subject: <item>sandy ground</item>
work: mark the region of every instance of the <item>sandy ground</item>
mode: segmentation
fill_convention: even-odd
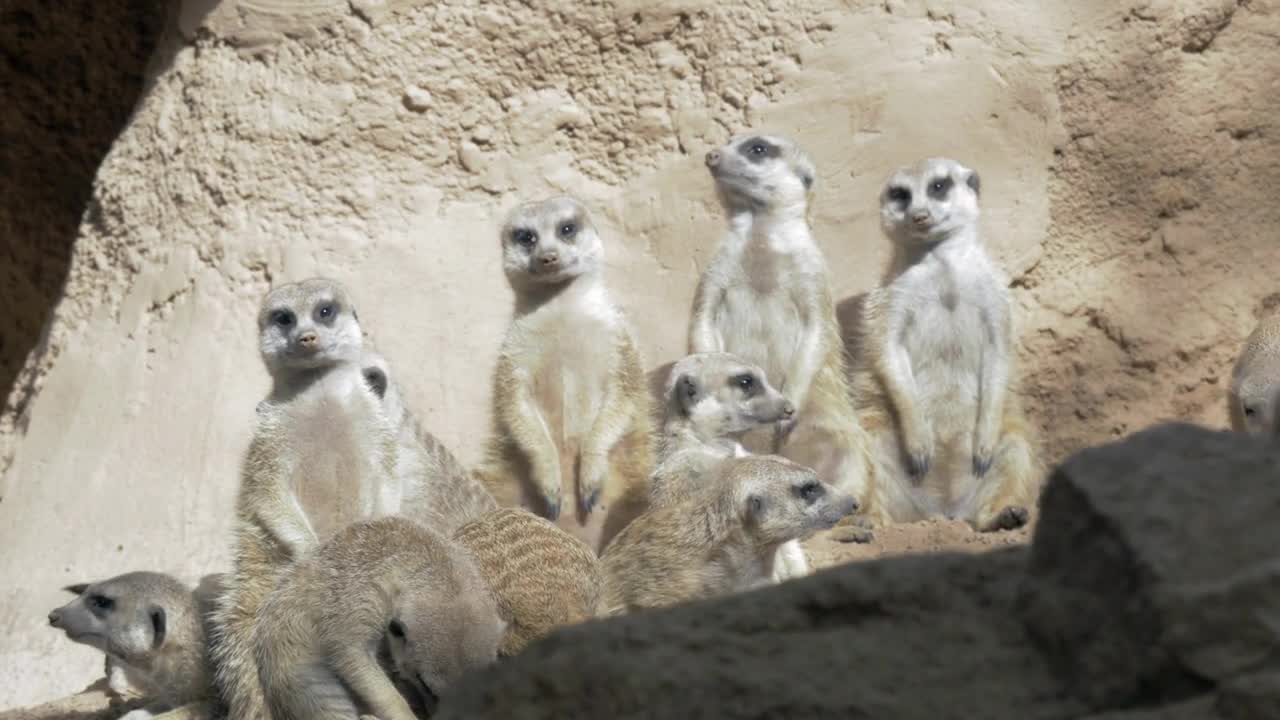
[[[975,533],[962,521],[931,520],[878,529],[872,542],[860,544],[835,540],[832,533],[821,533],[804,544],[812,566],[816,569],[851,562],[916,553],[945,552],[977,553],[1028,542],[1031,536],[1032,526],[1009,532]],[[116,717],[136,705],[117,705],[117,709],[110,709],[104,682],[95,682],[81,693],[50,703],[33,708],[0,712],[0,720],[105,720]]]

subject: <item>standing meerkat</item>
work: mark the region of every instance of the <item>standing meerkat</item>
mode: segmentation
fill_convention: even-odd
[[[398,432],[362,371],[363,339],[354,305],[342,285],[330,279],[314,278],[278,287],[266,295],[259,310],[260,353],[274,383],[268,398],[257,407],[257,427],[244,462],[236,510],[233,572],[215,611],[212,651],[218,688],[229,709],[229,720],[263,720],[270,717],[264,705],[253,654],[254,618],[281,570],[352,521],[396,512],[401,493],[396,477]]]
[[[514,316],[501,348],[493,379],[494,428],[486,460],[480,471],[501,505],[520,504],[552,520],[585,541],[596,553],[639,511],[652,467],[652,403],[642,363],[626,317],[610,296],[604,281],[603,244],[585,207],[573,197],[562,196],[520,205],[510,212],[501,229],[504,271],[516,297]],[[573,509],[561,515],[566,501]]]
[[[664,606],[758,587],[772,581],[778,548],[784,543],[833,526],[856,507],[851,495],[823,482],[813,470],[778,456],[750,456],[727,459],[715,468],[709,481],[686,497],[671,504],[654,507],[623,529],[602,556],[605,590],[604,615]]]
[[[788,138],[753,133],[734,137],[726,145],[708,152],[705,159],[728,217],[729,231],[700,280],[695,294],[689,336],[689,352],[730,352],[760,367],[796,409],[796,420],[782,423],[767,448],[747,437],[748,450],[775,452],[810,467],[856,499],[859,514],[849,519],[870,527],[888,518],[873,502],[874,477],[868,450],[868,438],[860,426],[851,401],[847,375],[847,362],[828,281],[826,261],[813,236],[807,218],[810,195],[815,182],[815,168],[805,153]]]
[[[441,441],[423,427],[407,406],[402,389],[392,373],[386,359],[374,350],[366,348],[361,362],[362,372],[369,386],[382,401],[386,413],[396,426],[398,446],[395,474],[399,480],[399,514],[422,523],[444,534],[450,534],[462,525],[498,508],[495,498],[468,469],[464,467]]]
[[[965,520],[981,531],[1012,529],[1025,524],[1037,495],[1038,471],[1015,384],[1012,321],[1007,279],[991,260],[978,238],[980,176],[974,171],[949,158],[930,158],[892,172],[880,196],[882,229],[893,244],[893,255],[884,283],[867,296],[863,321],[864,342],[858,389],[863,424],[874,437],[885,473],[883,500],[896,521],[910,521],[936,514]]]
[[[103,581],[67,586],[75,598],[47,615],[51,627],[64,631],[69,639],[104,651],[111,690],[118,693],[130,686],[143,693],[149,704],[124,714],[121,720],[143,720],[163,713],[174,720],[205,718],[213,711],[212,671],[207,653],[207,605],[188,587],[169,575],[152,572],[129,572]]]
[[[532,642],[561,626],[584,622],[595,616],[601,599],[601,574],[598,557],[585,543],[548,520],[521,508],[502,508],[489,513],[459,528],[453,537],[472,555],[493,593],[501,616],[508,624],[499,652],[500,658],[515,655]]]
[[[1280,391],[1280,312],[1273,311],[1259,322],[1248,338],[1234,366],[1228,393],[1230,424],[1234,431],[1260,435],[1276,434],[1280,427],[1277,421],[1277,395]]]
[[[352,720],[368,714],[380,720],[416,720],[412,708],[382,664],[389,654],[390,670],[429,712],[463,673],[494,663],[505,626],[476,564],[462,547],[438,533],[400,516],[354,523],[289,568],[264,604],[254,633],[257,663],[270,714],[279,720]]]
[[[671,369],[666,387],[657,467],[651,479],[650,498],[655,505],[675,502],[687,496],[703,484],[722,461],[749,454],[738,440],[744,433],[792,419],[795,414],[794,407],[768,380],[763,371],[730,353],[693,353],[676,362]],[[774,568],[774,580],[779,581],[808,574],[809,566],[800,539],[785,542],[779,549]]]

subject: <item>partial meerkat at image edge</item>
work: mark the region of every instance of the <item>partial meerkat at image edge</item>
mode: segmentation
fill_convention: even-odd
[[[1280,432],[1280,424],[1277,420],[1277,404],[1280,394],[1280,311],[1270,310],[1257,324],[1246,340],[1233,367],[1227,393],[1228,413],[1232,430],[1260,435],[1274,435]]]

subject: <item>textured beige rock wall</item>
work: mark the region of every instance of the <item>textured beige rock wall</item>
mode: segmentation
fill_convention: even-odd
[[[188,579],[224,567],[238,465],[266,379],[256,355],[252,309],[269,284],[323,272],[342,278],[361,302],[361,316],[396,368],[424,422],[470,463],[487,427],[488,375],[511,302],[498,265],[497,217],[519,198],[570,190],[597,207],[616,293],[630,311],[651,367],[680,355],[692,286],[722,227],[700,157],[709,146],[750,125],[796,135],[819,163],[816,228],[842,299],[873,284],[888,253],[876,229],[875,193],[890,167],[926,154],[948,153],[983,172],[988,238],[1016,279],[1027,393],[1051,458],[1167,414],[1222,424],[1221,395],[1229,360],[1270,290],[1268,270],[1280,256],[1270,229],[1275,223],[1277,23],[1273,2],[944,2],[708,2],[381,3],[370,0],[310,3],[182,3],[153,61],[154,83],[100,169],[77,238],[65,294],[49,330],[52,352],[28,360],[35,400],[1,421],[0,460],[9,463],[0,492],[0,577],[20,579],[0,588],[0,707],[30,703],[81,687],[100,669],[100,658],[42,627],[63,583],[143,567],[177,572]]]

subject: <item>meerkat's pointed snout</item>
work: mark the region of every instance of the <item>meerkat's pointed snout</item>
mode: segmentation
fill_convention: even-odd
[[[789,418],[793,417],[796,411],[794,406],[789,400],[784,400],[781,409],[781,413],[784,417]]]
[[[930,220],[930,214],[928,210],[924,208],[918,208],[910,212],[910,217],[913,223],[918,226],[926,225]]]
[[[61,616],[60,609],[54,609],[48,613],[48,619],[50,626],[55,628],[59,627],[60,618]]]
[[[319,337],[317,333],[313,331],[308,331],[301,334],[298,339],[298,343],[303,349],[310,350],[314,350],[318,348],[319,341]]]
[[[708,168],[714,169],[719,165],[721,158],[720,150],[714,149],[707,152],[705,156],[705,163]]]

